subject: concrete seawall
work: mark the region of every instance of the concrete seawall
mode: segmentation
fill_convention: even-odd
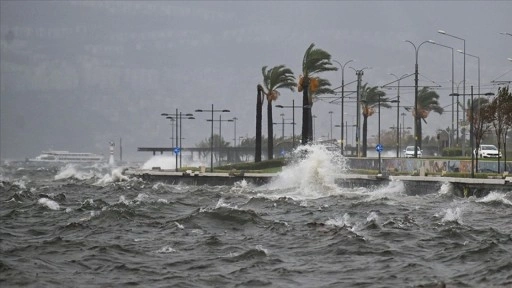
[[[419,195],[431,193],[440,189],[443,184],[451,185],[454,194],[461,197],[469,197],[471,196],[482,197],[493,191],[512,192],[512,177],[508,177],[504,179],[477,179],[471,178],[437,177],[413,176],[395,176],[383,177],[367,175],[351,174],[346,174],[339,177],[334,181],[338,186],[350,188],[361,187],[377,187],[386,186],[392,181],[402,181],[409,195]],[[180,184],[185,185],[209,185],[214,186],[229,185],[233,185],[238,182],[244,180],[248,183],[255,185],[264,185],[276,177],[278,173],[191,173],[175,172],[167,170],[137,170],[126,170],[124,174],[131,177],[137,177],[147,181],[153,181],[176,185]]]
[[[184,185],[208,185],[212,186],[233,185],[237,182],[244,180],[248,183],[256,185],[262,185],[267,183],[278,174],[271,173],[235,173],[231,174],[227,173],[192,173],[176,172],[168,170],[136,170],[127,170],[123,173],[128,176],[141,178],[146,181],[155,181],[175,185],[181,184]]]

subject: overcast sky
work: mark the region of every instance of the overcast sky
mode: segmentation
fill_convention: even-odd
[[[146,160],[151,156],[137,151],[137,147],[170,146],[171,123],[159,114],[177,109],[185,113],[200,109],[230,109],[222,116],[224,120],[237,116],[237,136],[255,136],[256,85],[262,82],[261,67],[285,64],[299,77],[304,52],[311,43],[331,54],[333,59],[343,63],[353,60],[344,70],[345,83],[356,80],[355,72],[348,66],[358,69],[366,67],[362,82],[372,86],[381,86],[394,80],[390,73],[399,75],[414,73],[415,51],[409,40],[417,45],[430,39],[455,49],[463,49],[463,41],[437,33],[440,29],[465,40],[467,53],[480,58],[480,93],[497,91],[496,81],[512,81],[512,63],[506,59],[512,56],[512,1],[251,1],[112,1],[2,1],[0,5],[1,56],[0,61],[0,158],[5,159],[20,159],[37,156],[42,150],[51,149],[99,153],[108,155],[108,141],[123,139],[123,153],[126,160]],[[442,106],[447,106],[444,115],[431,114],[424,126],[424,136],[451,125],[451,82],[452,78],[451,49],[426,43],[418,51],[420,86],[435,86]],[[317,115],[315,137],[326,136],[330,133],[330,113],[334,125],[341,122],[341,105],[324,100],[315,102],[312,113]],[[196,120],[183,121],[184,147],[190,147],[210,136],[209,113],[195,113]],[[466,56],[466,90],[473,84],[478,89],[478,58]],[[414,105],[414,76],[401,81],[401,105]],[[302,99],[299,92],[282,91],[276,104],[291,105],[294,98],[297,105]],[[382,130],[396,124],[396,107],[382,112]],[[455,84],[463,79],[463,54],[455,52]],[[235,132],[233,123],[223,122],[222,136],[231,143]],[[322,74],[336,87],[341,84],[341,71]],[[279,123],[283,111],[286,119],[292,119],[291,109],[274,109],[274,121]],[[355,103],[347,103],[345,120],[352,124],[355,113]],[[376,134],[378,115],[369,118],[369,135]],[[302,123],[298,109],[296,133],[300,133]],[[383,89],[389,97],[395,97],[397,89]],[[405,118],[406,125],[414,125],[409,112]],[[285,134],[291,136],[291,125],[286,125]],[[339,139],[339,128],[334,128],[333,136]],[[282,136],[279,125],[273,131],[278,136]],[[266,112],[262,131],[266,135]],[[356,85],[347,85],[346,90],[354,90]]]

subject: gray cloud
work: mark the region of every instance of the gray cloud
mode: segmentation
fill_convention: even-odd
[[[462,42],[437,34],[438,28],[466,38],[467,52],[481,57],[481,89],[496,91],[497,86],[490,83],[502,74],[500,80],[510,80],[510,63],[512,39],[498,33],[511,28],[509,13],[512,7],[510,2],[456,1],[430,2],[384,1],[256,1],[252,2],[218,1],[1,1],[0,18],[0,105],[0,155],[2,159],[31,157],[48,148],[108,153],[108,141],[122,137],[126,155],[137,160],[148,156],[135,152],[138,146],[169,146],[170,126],[160,113],[171,112],[178,108],[184,112],[191,112],[198,108],[208,109],[212,105],[233,111],[224,117],[238,117],[238,134],[252,136],[254,131],[256,85],[261,82],[261,66],[285,64],[300,76],[300,63],[305,50],[312,41],[342,63],[354,58],[354,68],[373,67],[366,71],[363,80],[371,85],[382,85],[394,79],[389,73],[400,75],[414,72],[414,49],[404,39],[419,43],[431,39],[462,50]],[[420,85],[442,85],[437,89],[443,105],[450,105],[451,56],[449,50],[424,44],[419,51]],[[208,116],[199,114],[196,120],[185,123],[185,144],[191,146],[209,136]],[[317,124],[318,135],[327,133],[330,125],[328,111],[333,110],[336,123],[340,121],[339,106],[320,101],[315,104],[314,113],[319,116]],[[430,119],[424,131],[431,134],[451,121],[450,113]],[[466,61],[466,77],[468,85],[477,83],[477,62],[469,57]],[[300,94],[284,91],[278,101],[285,105],[300,99]],[[413,105],[413,89],[405,86],[401,91],[403,105]],[[459,53],[455,58],[455,82],[462,80],[462,58]],[[383,127],[393,126],[395,110],[383,111]],[[341,72],[332,72],[325,75],[336,87],[341,83]],[[345,82],[356,79],[349,68],[345,73]],[[231,128],[226,128],[226,140],[232,139]],[[401,85],[412,86],[414,80],[410,78]],[[347,104],[346,111],[354,111],[353,104]],[[392,96],[397,90],[385,90]]]

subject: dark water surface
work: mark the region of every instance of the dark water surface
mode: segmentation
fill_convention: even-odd
[[[116,287],[134,286],[155,287],[440,287],[443,283],[448,287],[512,287],[512,195],[496,191],[483,198],[462,199],[451,195],[449,185],[424,196],[410,196],[399,181],[385,187],[349,189],[335,187],[333,174],[342,173],[320,154],[283,172],[277,181],[262,187],[251,187],[242,182],[232,187],[184,186],[145,182],[138,179],[125,179],[120,170],[104,166],[39,166],[22,163],[2,163],[0,174],[0,286],[5,287]]]

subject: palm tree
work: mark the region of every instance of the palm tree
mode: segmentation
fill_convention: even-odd
[[[256,115],[256,134],[255,139],[255,162],[261,162],[262,144],[262,107],[264,99],[263,96],[263,88],[259,83],[257,86],[257,94]]]
[[[375,107],[379,105],[380,100],[380,106],[386,108],[392,107],[387,103],[388,99],[385,97],[386,93],[378,89],[378,86],[371,87],[366,84],[361,87],[361,107],[363,118],[363,134],[362,141],[363,139],[362,149],[363,157],[367,157],[367,119],[375,113]]]
[[[312,100],[310,93],[315,92],[319,85],[318,78],[312,76],[316,74],[328,71],[336,71],[338,67],[334,67],[330,61],[331,55],[327,52],[321,49],[316,48],[313,42],[305,52],[302,63],[302,74],[299,79],[298,91],[303,93],[303,104],[302,127],[302,144],[304,145],[312,140],[312,131],[311,127],[312,119],[312,114],[311,110]]]
[[[441,114],[445,111],[439,104],[438,100],[440,96],[434,91],[430,91],[428,87],[423,87],[418,93],[418,97],[417,102],[419,114],[418,118],[416,118],[416,113],[415,109],[412,110],[413,118],[415,119],[419,119],[416,124],[417,125],[418,133],[419,147],[421,147],[422,131],[422,127],[421,120],[427,124],[426,119],[431,111]]]
[[[267,66],[262,67],[263,83],[264,88],[263,92],[266,96],[267,100],[267,116],[268,138],[268,160],[273,159],[273,126],[272,103],[274,101],[278,98],[280,94],[277,90],[282,88],[286,88],[292,90],[293,92],[296,85],[295,78],[291,69],[285,67],[285,65],[279,65],[267,70]]]

